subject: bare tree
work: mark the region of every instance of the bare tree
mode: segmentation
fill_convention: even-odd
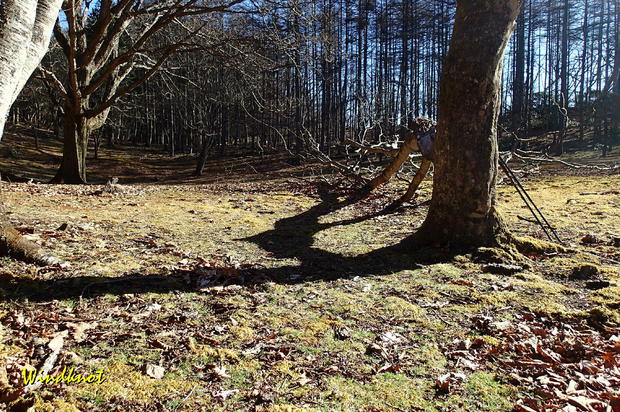
[[[234,4],[239,4],[243,0],[234,0],[206,4],[198,0],[162,0],[146,2],[129,0],[104,0],[96,4],[87,0],[65,0],[62,9],[67,29],[63,29],[59,19],[54,29],[54,35],[66,58],[68,71],[64,82],[60,82],[53,73],[47,73],[49,79],[57,84],[64,98],[64,138],[63,161],[53,182],[86,183],[86,156],[90,134],[104,124],[111,109],[121,97],[134,90],[155,74],[173,54],[197,50],[205,47],[192,40],[209,22],[205,16],[228,11]],[[158,42],[150,41],[173,22],[185,29],[183,35],[169,39],[158,38]],[[203,16],[202,20],[191,25],[183,19],[191,16]],[[139,76],[133,72],[141,68]]]

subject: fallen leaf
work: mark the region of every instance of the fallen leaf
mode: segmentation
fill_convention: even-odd
[[[212,370],[215,377],[220,378],[218,379],[230,378],[230,375],[227,374],[225,366],[221,365],[223,366],[213,366]]]
[[[157,365],[151,364],[147,364],[145,367],[145,373],[149,376],[155,379],[159,379],[163,378],[165,371],[166,370],[162,367]]]
[[[225,400],[234,395],[238,393],[240,391],[235,389],[236,390],[226,390],[219,392],[214,395],[215,397],[220,399]]]
[[[86,330],[93,329],[98,326],[98,322],[92,322],[90,323],[86,322],[74,323],[70,322],[65,325],[73,332],[73,339],[78,343],[83,342],[86,338]]]
[[[402,340],[402,336],[399,335],[395,333],[388,331],[381,335],[381,337],[382,341],[389,344],[393,344],[400,343]]]

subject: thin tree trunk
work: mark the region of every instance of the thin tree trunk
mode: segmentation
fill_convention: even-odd
[[[199,155],[197,158],[197,163],[195,173],[196,176],[201,176],[204,172],[209,150],[212,145],[213,139],[210,137],[202,137],[202,143]]]
[[[568,109],[569,104],[568,75],[569,42],[569,16],[570,6],[568,0],[564,0],[562,23],[561,48],[561,71],[560,75],[561,87],[561,104],[564,109]],[[567,126],[567,116],[562,115],[560,119],[561,125],[561,129],[564,130]],[[562,135],[562,143],[564,136],[564,132]]]
[[[517,20],[515,56],[515,69],[513,85],[512,120],[512,127],[514,132],[520,134],[519,130],[523,124],[524,105],[525,83],[525,17],[524,13],[521,13]]]
[[[583,44],[581,59],[580,81],[579,96],[579,111],[580,115],[579,138],[580,142],[583,142],[585,131],[585,113],[586,109],[585,98],[585,81],[587,57],[588,34],[589,30],[588,25],[588,7],[589,5],[588,0],[585,0],[584,7],[584,19],[582,28]]]

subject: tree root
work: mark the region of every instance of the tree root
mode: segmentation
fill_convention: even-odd
[[[477,249],[473,256],[474,260],[478,262],[491,263],[516,263],[530,265],[526,262],[530,261],[529,256],[538,255],[542,255],[568,252],[569,249],[555,243],[526,236],[522,237],[513,235],[506,231],[501,242],[500,240],[496,245],[488,247],[481,247]]]
[[[571,250],[561,245],[547,241],[528,237],[515,236],[507,227],[498,211],[494,210],[488,218],[486,234],[481,236],[458,238],[453,237],[453,231],[449,228],[451,223],[450,219],[443,221],[426,221],[414,235],[401,243],[406,249],[411,250],[428,248],[439,249],[449,251],[448,255],[456,253],[471,253],[473,261],[481,263],[499,263],[520,264],[528,267],[531,261],[530,256],[571,252]]]

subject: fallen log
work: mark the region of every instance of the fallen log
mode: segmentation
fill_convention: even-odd
[[[44,266],[52,265],[58,263],[58,259],[49,253],[45,253],[41,247],[26,239],[15,229],[9,226],[4,225],[0,225],[0,256],[7,256],[16,259],[22,260],[29,263],[33,263]]]

